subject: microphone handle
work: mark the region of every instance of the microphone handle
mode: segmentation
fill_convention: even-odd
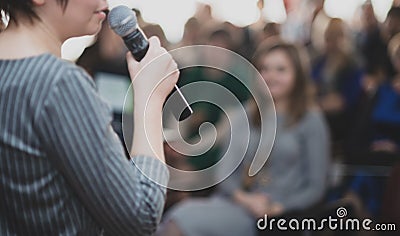
[[[141,30],[139,27],[132,32],[124,37],[123,38],[125,44],[132,54],[133,56],[138,62],[142,60],[146,54],[149,48],[149,45],[148,40],[145,35]],[[181,105],[186,106],[187,109],[184,110],[182,114],[178,114],[179,112],[179,108],[174,109],[171,111],[177,120],[181,121],[185,119],[192,114],[193,114],[193,111],[189,104],[177,85],[175,85],[175,88],[184,103]]]
[[[138,28],[131,33],[123,37],[124,42],[127,47],[132,54],[135,59],[139,62],[143,59],[146,54],[148,50],[149,46],[148,40],[145,35],[141,30],[142,29]]]

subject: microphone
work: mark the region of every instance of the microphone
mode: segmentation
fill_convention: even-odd
[[[137,61],[141,61],[148,51],[149,45],[148,39],[138,25],[136,16],[135,12],[131,9],[125,6],[117,6],[110,11],[108,15],[108,21],[110,26],[113,31],[123,39],[125,44],[134,57]],[[193,111],[177,85],[174,86],[179,95],[182,101],[176,101],[176,103],[171,103],[177,105],[172,112],[177,119],[177,120],[181,121],[185,119],[193,113]],[[183,114],[178,114],[180,109],[178,108],[186,106],[182,113]]]

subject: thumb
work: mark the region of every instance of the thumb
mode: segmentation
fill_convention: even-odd
[[[131,52],[127,52],[126,57],[126,58],[128,69],[130,76],[131,80],[133,81],[137,78],[135,78],[139,72],[140,66],[139,67],[139,62],[136,61],[133,56]]]
[[[149,41],[150,47],[160,47],[161,45],[159,38],[157,36],[153,36],[149,38]]]

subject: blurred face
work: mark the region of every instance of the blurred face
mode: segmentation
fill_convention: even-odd
[[[261,58],[261,62],[260,73],[267,84],[272,95],[275,100],[286,99],[288,98],[294,86],[295,76],[295,71],[291,61],[288,56],[284,51],[278,49],[270,52]]]
[[[344,32],[341,24],[331,24],[327,29],[324,36],[325,38],[325,43],[326,51],[331,52],[332,52],[336,51],[340,49],[340,45],[342,44],[344,36]]]
[[[38,8],[37,12],[40,18],[48,24],[52,25],[53,29],[56,29],[61,38],[65,40],[71,37],[95,34],[100,30],[102,21],[106,18],[106,14],[102,12],[108,8],[107,0],[69,0],[65,11],[63,11],[62,7],[58,4],[56,0],[47,0],[44,5]]]
[[[377,24],[377,22],[372,5],[373,4],[368,4],[363,7],[362,16],[362,22],[365,29],[368,29],[376,26]]]

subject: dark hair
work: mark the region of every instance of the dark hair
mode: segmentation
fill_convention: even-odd
[[[267,22],[263,28],[263,30],[264,34],[272,36],[280,35],[280,25],[276,23],[272,22],[268,22],[268,24]]]
[[[231,48],[233,45],[233,43],[231,35],[228,30],[227,30],[223,28],[220,28],[213,31],[209,34],[208,40],[210,41],[221,40],[225,43],[227,44],[226,47],[227,49],[231,49]]]
[[[253,58],[253,62],[256,68],[259,70],[261,69],[261,61],[263,57],[274,51],[281,51],[285,53],[288,57],[294,69],[295,78],[294,85],[289,98],[289,104],[288,111],[289,117],[287,125],[292,125],[298,122],[308,110],[312,104],[312,95],[311,82],[309,76],[309,66],[306,54],[293,44],[287,43],[277,38],[273,39],[262,42],[256,51]],[[258,118],[254,118],[257,120]]]
[[[0,33],[4,30],[6,26],[5,27],[5,23],[4,23],[2,18],[0,13]]]
[[[39,18],[33,9],[34,6],[32,0],[1,0],[0,3],[0,12],[2,9],[5,13],[5,14],[9,16],[10,20],[18,24],[17,17],[18,15],[26,17],[27,17],[32,23],[34,19],[39,19]],[[62,7],[64,11],[68,3],[68,0],[56,0]]]
[[[140,10],[136,8],[131,9],[135,12],[137,18],[142,18],[142,15]]]
[[[211,33],[209,37],[210,41],[211,40],[218,38],[221,38],[227,41],[229,41],[231,37],[228,31],[224,29],[218,29],[212,32]]]
[[[398,18],[400,19],[400,7],[397,7],[395,6],[393,7],[389,10],[387,14],[387,18],[391,17]]]

